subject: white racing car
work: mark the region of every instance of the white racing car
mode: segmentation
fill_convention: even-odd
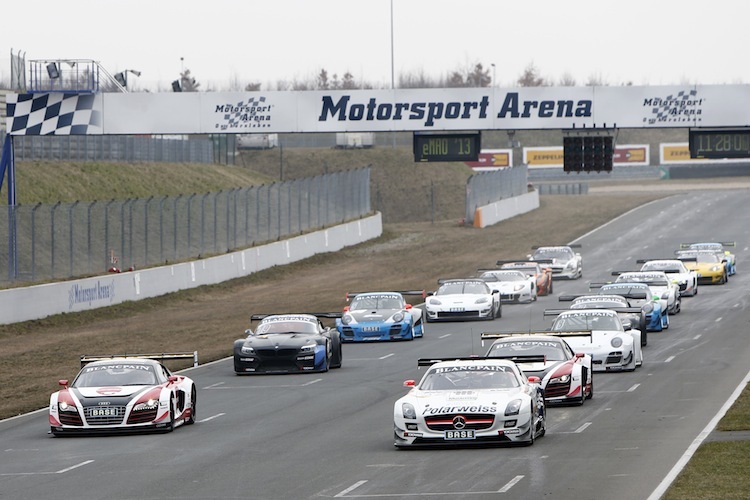
[[[611,273],[617,277],[614,283],[646,283],[655,295],[659,296],[662,307],[670,314],[676,314],[680,312],[681,308],[681,302],[679,286],[663,271],[645,271],[623,272],[615,271]]]
[[[584,309],[580,310],[569,310],[558,313],[545,311],[545,315],[556,314],[556,318],[553,323],[549,335],[564,334],[567,341],[576,352],[583,352],[593,357],[593,371],[634,371],[643,361],[641,346],[641,332],[636,329],[625,330],[617,313],[611,310],[593,309]],[[584,336],[578,335],[570,335],[571,332],[589,334]]]
[[[536,246],[532,248],[535,251],[527,256],[529,260],[543,262],[552,269],[553,278],[579,279],[582,275],[582,257],[580,253],[574,251],[573,248],[580,248],[580,244],[573,245],[543,246]]]
[[[539,377],[526,377],[515,363],[508,360],[480,358],[455,358],[451,359],[420,359],[418,365],[430,367],[419,383],[409,379],[403,384],[411,390],[394,404],[394,444],[398,447],[440,445],[452,445],[518,443],[533,444],[536,438],[544,435],[546,431],[546,409]]]
[[[688,268],[682,260],[678,259],[640,259],[635,262],[642,264],[640,271],[646,272],[651,271],[662,271],[679,286],[679,294],[682,296],[695,296],[698,292],[698,279],[696,271]]]
[[[500,293],[500,300],[504,302],[531,302],[537,300],[537,296],[536,277],[527,274],[519,270],[480,270],[480,279],[484,280],[493,291],[496,290]]]
[[[494,340],[486,354],[488,358],[508,359],[515,362],[527,376],[535,376],[541,379],[545,400],[549,403],[557,403],[583,405],[585,400],[593,398],[593,368],[591,356],[581,352],[576,353],[563,337],[547,335],[546,330],[536,332],[519,332],[499,333],[485,332],[481,334],[482,344],[489,340]]]
[[[440,286],[436,292],[431,292],[425,302],[426,322],[443,320],[480,319],[491,320],[502,315],[501,304],[498,291],[493,291],[486,282],[478,278],[461,279],[439,280]]]

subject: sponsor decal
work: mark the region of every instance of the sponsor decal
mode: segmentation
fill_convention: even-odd
[[[73,309],[76,304],[86,304],[90,305],[94,302],[106,300],[111,303],[114,299],[115,295],[115,282],[113,278],[108,284],[98,280],[90,286],[84,286],[80,283],[76,283],[71,286],[69,290],[69,309]]]
[[[423,415],[454,414],[455,413],[497,413],[497,406],[473,405],[470,406],[445,406],[430,408],[425,408],[421,414]]]
[[[220,117],[215,125],[216,128],[222,131],[252,131],[256,129],[266,128],[271,126],[271,113],[273,106],[272,104],[267,104],[265,96],[257,97],[255,96],[247,100],[243,100],[236,103],[226,103],[216,105],[214,113]]]
[[[647,114],[643,117],[643,122],[649,125],[671,123],[677,124],[691,122],[701,122],[704,102],[703,98],[699,97],[696,89],[680,91],[676,94],[648,97],[643,100],[642,107]]]
[[[518,434],[520,433],[520,429],[508,429],[504,431],[504,434],[509,435]]]
[[[532,100],[520,100],[518,92],[508,92],[497,115],[498,118],[546,118],[591,117],[592,113],[593,101],[589,100],[579,100],[574,102],[573,100],[544,100],[540,101]]]
[[[507,342],[504,342],[497,344],[496,349],[523,347],[527,348],[530,347],[550,347],[557,348],[559,345],[559,343],[551,341],[511,341]]]
[[[294,321],[298,321],[317,324],[317,319],[314,317],[299,315],[280,315],[264,318],[261,322],[261,324],[271,323],[275,322]]]
[[[463,365],[443,367],[434,368],[430,373],[432,374],[437,373],[464,372],[470,371],[505,372],[512,372],[511,368],[507,366],[493,365],[477,365]]]
[[[575,312],[573,313],[565,312],[560,315],[564,315],[566,317],[609,317],[616,316],[616,313],[611,311],[588,311],[584,312]]]
[[[97,371],[106,370],[136,370],[153,371],[153,367],[145,365],[133,364],[110,364],[106,365],[88,366],[84,368],[83,372],[86,373]]]
[[[122,391],[122,387],[101,387],[96,390],[97,393],[101,395],[115,395]]]

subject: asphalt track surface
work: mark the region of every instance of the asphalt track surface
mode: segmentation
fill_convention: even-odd
[[[0,422],[0,498],[171,499],[457,498],[542,498],[569,499],[649,498],[747,375],[750,357],[748,334],[750,283],[745,277],[750,260],[749,190],[680,193],[640,208],[581,238],[585,274],[581,280],[555,282],[555,296],[542,297],[534,304],[504,305],[502,318],[489,322],[429,323],[425,338],[410,342],[344,345],[344,367],[321,374],[261,376],[234,376],[230,358],[187,371],[198,385],[198,423],[161,435],[55,438],[48,434],[47,413],[43,411]],[[421,377],[416,361],[419,357],[462,356],[484,352],[479,340],[480,332],[546,328],[552,320],[543,318],[543,308],[561,308],[557,294],[587,292],[587,282],[609,280],[613,270],[634,269],[638,258],[671,256],[680,242],[703,240],[737,241],[738,273],[724,286],[700,286],[698,296],[683,299],[682,313],[673,316],[670,329],[660,333],[650,332],[642,367],[632,373],[597,373],[594,377],[594,398],[581,407],[549,408],[547,434],[532,446],[409,450],[395,450],[392,438],[393,402],[405,393],[402,381]],[[496,259],[489,247],[486,262],[477,262],[477,268],[492,265]]]

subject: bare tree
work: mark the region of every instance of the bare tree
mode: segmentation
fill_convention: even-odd
[[[517,83],[522,87],[534,87],[543,86],[547,85],[544,78],[540,77],[538,70],[532,61],[524,70],[522,74],[518,79]]]
[[[325,69],[321,69],[321,70],[317,77],[313,88],[321,90],[326,90],[330,88],[330,84],[329,80],[328,73]]]
[[[568,72],[564,72],[559,81],[559,85],[562,86],[574,86],[576,85],[576,81],[572,75]]]
[[[472,71],[467,74],[466,81],[466,86],[471,87],[489,87],[492,82],[488,69],[484,69],[483,65],[481,63],[477,63],[474,67]]]
[[[260,91],[261,89],[261,83],[259,82],[253,82],[246,84],[244,88],[245,91]]]
[[[200,85],[192,75],[189,69],[185,69],[180,76],[180,85],[183,92],[197,92]]]
[[[348,71],[344,73],[341,83],[341,88],[347,90],[355,89],[359,87],[356,82],[353,75]]]

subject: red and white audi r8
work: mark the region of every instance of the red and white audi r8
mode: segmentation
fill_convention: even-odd
[[[194,424],[196,412],[196,388],[194,382],[186,376],[174,375],[160,362],[148,355],[115,357],[92,361],[90,357],[82,357],[82,369],[70,385],[67,380],[60,380],[61,389],[50,396],[49,421],[51,432],[54,436],[96,433],[102,434],[126,432],[151,431],[170,432],[181,424]],[[159,358],[188,357],[181,354],[162,354]]]
[[[486,358],[499,358],[514,361],[526,376],[538,376],[543,387],[545,401],[549,403],[559,403],[583,405],[585,400],[593,398],[593,373],[592,358],[588,354],[575,352],[564,339],[558,336],[545,335],[545,332],[521,332],[517,333],[481,333],[482,343],[488,340],[494,340],[486,354]]]

